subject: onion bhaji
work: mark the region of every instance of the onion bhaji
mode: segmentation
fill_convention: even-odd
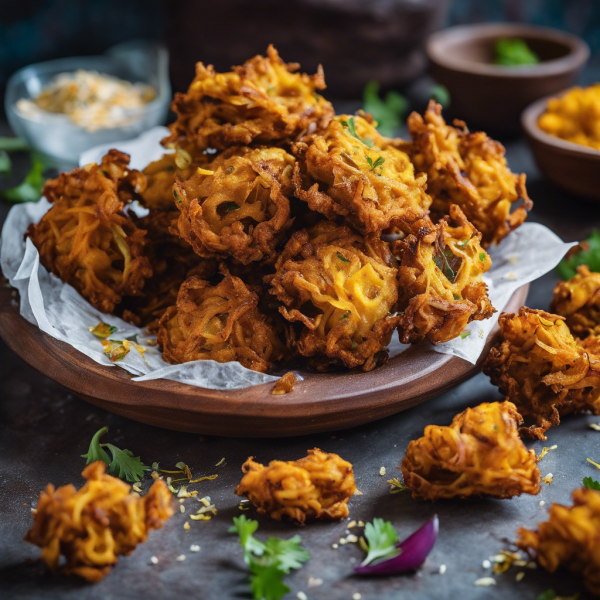
[[[556,572],[562,566],[583,577],[583,581],[587,589],[595,596],[600,596],[600,492],[583,487],[573,492],[573,507],[553,503],[549,511],[549,520],[538,524],[537,532],[522,527],[517,531],[518,537],[517,546],[525,551],[550,573]]]
[[[326,126],[333,115],[333,106],[316,92],[326,87],[321,66],[313,77],[298,71],[299,65],[295,63],[286,64],[280,57],[276,49],[272,45],[267,48],[267,57],[258,55],[226,73],[216,73],[212,65],[206,66],[200,62],[196,64],[196,74],[186,94],[176,93],[170,108],[178,115],[176,122],[169,126],[171,133],[163,142],[167,147],[172,144],[179,145],[183,143],[192,144],[200,151],[210,148],[222,150],[235,145],[289,143],[306,131]]]
[[[142,497],[130,491],[130,486],[122,481],[105,473],[105,463],[98,461],[87,466],[81,475],[89,481],[78,491],[72,484],[56,488],[51,483],[41,492],[34,518],[33,526],[26,535],[25,540],[42,548],[41,558],[53,572],[58,569],[61,553],[67,561],[61,570],[67,574],[74,574],[90,582],[97,582],[107,575],[118,560],[118,555],[129,555],[139,543],[144,543],[151,529],[159,529],[174,513],[171,503],[172,496],[163,480],[156,480],[146,495]]]
[[[394,243],[393,250],[400,262],[398,270],[400,315],[398,328],[400,339],[403,343],[417,342],[426,337],[433,343],[445,342],[457,337],[470,321],[488,319],[495,311],[488,297],[486,284],[482,280],[482,275],[491,268],[491,258],[480,246],[481,234],[468,221],[458,205],[449,205],[449,215],[434,226],[433,235],[409,236]]]
[[[336,364],[342,364],[349,368],[360,367],[366,372],[378,365],[384,357],[382,351],[390,340],[398,319],[391,312],[397,300],[396,265],[387,243],[374,236],[363,237],[346,227],[323,221],[309,230],[298,231],[291,237],[275,264],[276,273],[266,279],[271,285],[270,291],[281,303],[279,310],[288,321],[298,324],[299,334],[295,346],[301,355],[316,358],[312,366],[320,370]]]
[[[565,317],[566,323],[573,335],[578,338],[600,335],[600,273],[591,272],[588,266],[582,265],[577,268],[578,273],[568,281],[559,282],[554,289],[554,296],[549,308],[557,314]]]
[[[260,514],[268,515],[276,520],[288,519],[298,525],[304,525],[305,521],[314,519],[339,520],[348,516],[348,501],[356,491],[352,464],[333,453],[326,453],[315,447],[302,459],[287,462],[276,460],[272,461],[266,467],[249,457],[242,467],[244,476],[234,492],[240,496],[247,496]]]
[[[481,233],[484,247],[497,243],[526,220],[528,211],[533,206],[525,188],[525,176],[512,173],[507,166],[504,146],[491,139],[483,132],[470,133],[463,121],[455,121],[455,127],[447,125],[441,114],[441,106],[432,100],[423,117],[414,111],[408,118],[408,128],[413,141],[411,157],[417,172],[427,173],[427,192],[433,199],[431,207],[432,215],[437,218],[448,214],[450,203],[458,204],[468,218]],[[511,213],[512,205],[521,200],[522,204]]]
[[[284,347],[277,337],[275,328],[257,308],[259,300],[258,295],[250,290],[239,278],[227,275],[218,285],[214,285],[198,276],[193,276],[184,282],[179,290],[176,305],[168,308],[160,320],[157,341],[163,353],[164,360],[172,364],[178,364],[196,360],[214,360],[218,362],[238,361],[246,368],[262,372],[267,371],[273,362],[283,357]]]
[[[363,234],[378,233],[393,226],[407,233],[418,229],[420,221],[426,218],[431,200],[425,192],[425,175],[415,177],[414,167],[406,153],[391,146],[388,140],[379,134],[370,120],[370,115],[350,117],[345,114],[333,119],[324,131],[311,134],[292,147],[299,159],[295,167],[294,182],[296,196],[307,202],[311,210],[321,212],[327,219],[334,220],[342,216],[347,223]]]
[[[37,225],[31,224],[27,233],[38,250],[42,265],[65,282],[71,285],[96,308],[106,313],[112,312],[125,296],[139,296],[146,281],[153,273],[147,254],[146,231],[139,228],[123,211],[126,204],[143,192],[146,182],[143,174],[128,167],[129,156],[113,149],[102,158],[101,164],[90,164],[67,173],[61,173],[58,178],[48,181],[43,188],[43,194],[53,205]]]
[[[483,364],[482,370],[509,400],[515,404],[529,426],[521,428],[521,433],[533,438],[546,439],[545,433],[550,427],[558,425],[562,416],[587,410],[600,415],[600,358],[586,351],[575,343],[563,317],[538,310],[522,307],[517,315],[504,313],[499,316],[500,337]]]
[[[231,257],[244,264],[271,258],[277,244],[291,225],[289,196],[292,190],[291,183],[294,158],[280,148],[257,148],[237,147],[224,151],[206,169],[202,169],[185,182],[177,181],[173,189],[177,206],[181,212],[177,225],[178,234],[190,244],[198,255],[204,257]]]
[[[526,493],[536,495],[540,490],[539,480],[540,475],[534,450],[527,450],[519,437],[518,426],[522,419],[512,402],[483,403],[473,409],[469,408],[455,416],[450,426],[426,426],[423,437],[410,442],[401,466],[405,484],[412,492],[413,498],[427,500],[458,497],[463,498],[475,495],[487,495],[503,499]]]

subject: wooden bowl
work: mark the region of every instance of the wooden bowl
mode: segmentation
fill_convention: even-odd
[[[600,151],[578,144],[570,142],[549,134],[540,129],[538,125],[538,120],[541,114],[545,111],[548,100],[562,94],[557,94],[536,101],[523,112],[521,120],[522,125],[538,166],[544,175],[551,181],[566,192],[588,199],[600,201]]]
[[[460,358],[434,352],[424,344],[413,347],[393,358],[384,366],[367,373],[339,372],[324,374],[306,373],[293,392],[282,396],[272,396],[273,382],[240,390],[223,391],[200,388],[168,380],[132,381],[130,373],[120,368],[100,365],[70,346],[46,334],[23,318],[9,288],[2,286],[0,290],[0,336],[16,354],[40,372],[68,388],[81,398],[114,413],[148,424],[180,431],[214,435],[244,437],[282,437],[349,428],[400,412],[443,392],[477,373],[480,368]],[[528,283],[515,292],[505,310],[515,313],[525,302],[529,288]],[[481,359],[486,356],[496,331],[491,333]]]
[[[450,115],[465,119],[470,127],[501,134],[514,134],[519,132],[520,116],[522,111],[535,100],[555,93],[573,84],[589,56],[589,49],[586,43],[576,36],[557,30],[518,24],[499,23],[458,26],[443,30],[430,36],[426,47],[433,77],[448,88],[451,98]],[[515,37],[523,39],[542,60],[538,65],[509,67],[492,64],[496,40]]]

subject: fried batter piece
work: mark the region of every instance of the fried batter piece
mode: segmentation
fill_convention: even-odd
[[[553,503],[549,511],[549,520],[539,524],[536,532],[522,527],[517,531],[518,537],[517,546],[525,551],[545,569],[551,573],[556,572],[562,566],[581,576],[586,587],[593,595],[600,596],[600,492],[583,487],[573,492],[573,507]]]
[[[522,307],[517,315],[504,313],[499,316],[499,323],[501,331],[500,339],[492,349],[482,366],[482,370],[509,400],[513,402],[530,426],[521,428],[521,434],[542,440],[546,439],[545,433],[550,427],[558,425],[562,416],[587,410],[600,415],[600,359],[577,345],[562,317],[539,310]]]
[[[491,268],[491,258],[480,246],[481,234],[469,222],[458,205],[449,205],[449,215],[434,226],[434,240],[428,243],[429,236],[418,236],[412,235],[394,243],[393,251],[400,261],[398,272],[399,292],[399,308],[402,312],[398,327],[400,339],[403,343],[417,342],[426,337],[433,343],[445,342],[458,337],[470,321],[488,319],[495,311],[488,297],[486,285],[481,276]]]
[[[90,582],[99,582],[117,562],[119,555],[128,555],[141,543],[145,542],[151,529],[159,529],[174,513],[171,503],[172,496],[163,480],[156,480],[146,495],[142,497],[130,491],[130,486],[119,479],[105,474],[105,463],[98,461],[87,466],[81,475],[89,481],[78,491],[71,484],[57,488],[50,484],[41,492],[32,527],[25,536],[25,540],[42,548],[41,558],[54,573],[58,568],[61,554],[66,558],[66,565],[60,570],[67,574],[74,574]]]
[[[302,356],[315,357],[312,367],[322,370],[336,364],[351,368],[360,367],[367,372],[379,364],[383,358],[382,350],[389,342],[398,318],[389,314],[397,299],[396,266],[387,243],[374,236],[363,237],[346,227],[324,221],[309,230],[298,231],[291,237],[275,264],[276,274],[265,279],[271,286],[270,291],[283,305],[278,309],[287,321],[298,323],[300,333],[295,345]]]
[[[408,128],[413,141],[411,157],[417,171],[427,174],[427,193],[434,199],[431,208],[434,220],[448,214],[450,203],[458,204],[468,218],[481,233],[484,248],[498,243],[526,220],[528,211],[534,206],[527,194],[525,183],[525,174],[517,175],[511,172],[506,163],[504,146],[491,139],[483,132],[470,133],[464,122],[456,120],[455,127],[447,125],[441,114],[441,106],[431,99],[424,117],[414,111],[408,118]],[[512,205],[520,200],[522,204],[511,213]]]
[[[317,448],[308,451],[308,455],[296,461],[271,461],[267,467],[254,461],[250,456],[242,467],[244,476],[234,492],[240,496],[246,496],[257,509],[257,513],[267,515],[276,520],[289,519],[297,525],[304,525],[305,521],[314,519],[329,520],[339,520],[348,516],[348,501],[356,491],[352,464],[333,453],[326,453]]]
[[[164,360],[172,364],[178,364],[196,360],[214,360],[218,362],[238,361],[246,368],[262,372],[267,371],[273,362],[282,358],[284,349],[267,317],[257,309],[259,298],[239,278],[227,275],[218,285],[213,285],[197,276],[193,276],[184,282],[179,290],[176,306],[169,307],[159,322],[157,341],[163,353]]]
[[[294,184],[296,196],[307,202],[311,210],[321,212],[328,220],[336,220],[341,216],[350,225],[363,234],[378,233],[394,225],[406,233],[417,230],[423,218],[428,222],[427,213],[431,200],[425,192],[425,175],[415,177],[414,168],[407,153],[390,146],[389,141],[380,135],[373,125],[370,115],[356,116],[341,115],[332,120],[325,131],[311,134],[292,147],[299,159],[294,172]]]
[[[146,183],[143,174],[128,167],[129,156],[116,150],[111,150],[103,157],[100,165],[90,164],[67,173],[61,173],[58,178],[48,181],[43,188],[43,194],[53,205],[37,225],[30,225],[27,233],[38,250],[42,265],[65,282],[71,285],[97,309],[110,314],[125,296],[139,296],[146,281],[153,273],[147,255],[147,241],[144,230],[138,228],[123,211],[125,204],[144,191]]]
[[[479,495],[487,495],[504,499],[525,493],[536,495],[540,492],[539,478],[535,450],[527,450],[519,437],[518,425],[523,421],[514,404],[506,401],[481,404],[473,409],[469,408],[455,416],[450,426],[426,426],[423,437],[410,442],[401,466],[405,484],[412,492],[413,498],[434,501],[438,499]]]
[[[173,189],[177,206],[181,212],[177,225],[178,234],[191,245],[200,257],[231,257],[244,264],[271,258],[277,244],[291,225],[289,196],[292,191],[291,181],[294,161],[293,157],[280,148],[257,148],[237,147],[224,151],[209,165],[184,182],[177,181]]]
[[[549,308],[555,313],[564,317],[567,325],[574,336],[582,339],[591,336],[600,335],[600,273],[591,272],[588,266],[582,265],[577,268],[578,273],[568,281],[559,282],[554,289],[554,296]]]
[[[172,134],[163,141],[164,145],[188,143],[193,145],[199,150],[214,148],[221,150],[236,145],[288,143],[307,130],[325,127],[334,114],[332,105],[316,92],[326,87],[321,65],[313,76],[297,72],[300,67],[296,62],[287,64],[280,58],[276,49],[270,44],[266,57],[258,55],[226,73],[216,73],[212,65],[206,66],[200,62],[196,64],[196,75],[187,92],[176,94],[170,108],[177,114],[177,119],[169,128]]]

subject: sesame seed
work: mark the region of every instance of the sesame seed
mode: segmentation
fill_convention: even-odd
[[[150,559],[150,563],[155,565],[159,562],[157,557],[156,556],[152,556]]]
[[[386,468],[383,466],[382,466],[379,471],[380,476],[384,476],[386,473]]]
[[[482,564],[483,568],[488,569],[491,567],[491,562],[488,560],[484,560]]]
[[[298,600],[307,600],[307,596],[303,591],[299,591],[297,594],[297,596]]]
[[[182,554],[182,555],[177,556],[176,560],[180,562],[181,562],[185,561],[186,557],[186,556]]]
[[[348,525],[348,529],[350,529],[356,526],[357,524],[356,520],[352,520]]]
[[[439,574],[442,575],[446,573],[447,568],[445,564],[441,564],[439,568]]]
[[[338,544],[337,543],[333,543],[332,546],[333,549],[337,549],[338,548]]]
[[[360,527],[364,527],[365,525],[365,524],[361,519],[358,523],[359,528]]]
[[[475,586],[489,586],[496,585],[496,581],[494,578],[490,577],[486,577],[476,580],[474,583]]]
[[[201,548],[199,545],[193,544],[190,547],[190,551],[195,552],[199,552]]]
[[[515,578],[517,582],[521,581],[525,576],[525,572],[523,571],[521,571],[516,574]]]
[[[545,505],[545,501],[541,500],[539,503],[540,508],[541,507]]]
[[[361,596],[362,597],[360,593],[357,592],[352,595],[352,600],[361,600]]]
[[[180,504],[180,512],[183,513],[185,512],[185,506],[182,504]]]
[[[349,534],[346,539],[348,543],[355,543],[358,541],[358,537],[356,535],[352,534]]]
[[[348,541],[344,538],[340,538],[339,540],[339,544],[341,545],[345,545],[347,542]]]

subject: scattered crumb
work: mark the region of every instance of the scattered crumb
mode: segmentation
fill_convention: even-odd
[[[137,482],[135,483],[134,483],[132,487],[135,492],[141,493],[142,491],[142,490],[139,483]]]
[[[332,546],[333,549],[337,549],[338,548],[338,544],[337,543],[333,543]]]
[[[225,460],[224,456],[215,466],[218,467],[224,464]]]
[[[345,545],[347,542],[348,541],[344,538],[340,538],[339,540],[339,544],[341,545]]]
[[[186,557],[186,556],[182,554],[182,555],[177,556],[176,560],[179,562],[181,562],[185,561]]]
[[[190,525],[189,522],[186,521],[183,527],[183,529],[187,531],[188,530],[190,529]]]
[[[249,506],[245,506],[240,503],[238,507],[239,510],[245,511],[250,509],[250,507]]]
[[[362,549],[366,552],[368,553],[369,549],[365,539],[362,535],[359,539],[359,544]]]
[[[484,560],[482,564],[483,568],[488,569],[491,567],[491,562],[488,560]]]
[[[201,548],[199,545],[193,544],[190,547],[190,551],[195,552],[199,552]]]
[[[538,463],[543,457],[545,457],[548,452],[548,451],[557,449],[557,445],[554,445],[550,447],[543,447],[542,451],[538,457],[537,458]]]
[[[272,390],[271,395],[281,395],[289,393],[293,391],[294,386],[297,382],[297,376],[292,372],[288,372],[279,379],[275,384]]]
[[[150,559],[150,563],[154,565],[158,564],[158,558],[156,556],[152,556]]]
[[[185,506],[182,504],[180,504],[180,512],[183,513],[185,512]]]
[[[354,543],[358,542],[358,538],[356,535],[352,534],[351,534],[347,536],[346,541],[349,543]]]
[[[307,597],[307,596],[303,591],[299,591],[297,594],[297,596],[298,600],[308,600]]]
[[[515,578],[517,582],[521,581],[525,576],[525,572],[523,571],[521,571],[516,574]]]
[[[447,568],[445,564],[441,564],[439,568],[439,574],[442,575],[446,573]]]
[[[357,524],[356,520],[352,520],[349,524],[348,522],[347,528],[350,529],[356,526]]]
[[[542,500],[539,502],[539,506],[542,507],[545,505],[545,501]]]
[[[310,576],[308,580],[308,586],[309,588],[321,586],[323,584],[323,580],[320,578],[315,578],[311,576]]]
[[[382,466],[379,471],[380,476],[384,476],[386,473],[386,468],[383,466]]]
[[[362,597],[360,593],[357,592],[352,595],[352,600],[361,600],[361,596]]]
[[[590,423],[589,426],[592,429],[598,431],[600,431],[600,424],[596,423]]]
[[[365,523],[361,520],[358,521],[358,526],[360,527],[364,527],[365,525]]]
[[[518,262],[518,257],[514,255],[512,255],[508,257],[508,259],[511,264],[516,264],[514,263]]]
[[[552,481],[553,479],[553,475],[552,473],[548,473],[546,476],[541,478],[542,481],[549,485]]]
[[[496,581],[494,578],[490,577],[486,577],[476,580],[474,583],[475,586],[489,586],[496,585]]]
[[[533,561],[531,561],[527,563],[526,567],[530,569],[537,569],[537,563]]]

